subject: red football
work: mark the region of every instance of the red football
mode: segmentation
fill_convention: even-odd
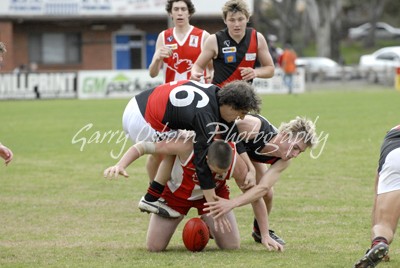
[[[206,224],[202,219],[198,218],[193,218],[189,220],[188,220],[184,227],[182,234],[182,238],[185,246],[187,249],[194,252],[203,250],[207,244],[209,240],[209,232],[208,228]]]

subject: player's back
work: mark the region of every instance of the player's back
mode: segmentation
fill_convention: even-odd
[[[169,129],[183,129],[194,130],[196,117],[208,114],[215,121],[219,121],[219,108],[216,93],[219,87],[209,84],[203,84],[193,81],[184,80],[167,83],[159,86],[147,92],[139,94],[136,98],[140,109],[146,121],[150,123],[153,128],[159,131],[165,131]]]

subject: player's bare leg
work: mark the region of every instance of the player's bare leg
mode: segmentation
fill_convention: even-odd
[[[226,232],[226,230],[223,234],[221,231],[216,231],[214,225],[214,221],[212,217],[205,214],[204,214],[200,217],[205,221],[209,228],[211,234],[215,241],[217,245],[220,249],[239,249],[240,247],[240,236],[235,216],[232,210],[230,212],[226,214],[226,217],[230,223],[232,228],[232,232]]]
[[[388,254],[389,250],[389,246],[393,240],[394,235],[396,231],[400,214],[400,190],[380,194],[376,196],[373,211],[373,223],[371,235],[372,244],[371,245],[371,249],[353,266],[357,268],[368,267],[373,267],[384,259]]]
[[[147,235],[147,250],[153,252],[159,252],[165,250],[169,243],[172,236],[176,230],[177,227],[184,217],[182,214],[179,218],[171,219],[167,219],[155,214],[151,215]]]
[[[158,169],[162,160],[163,160],[164,156],[159,154],[150,154],[152,155],[148,155],[146,162],[146,167],[147,173],[149,177],[149,181],[152,182],[156,176]]]

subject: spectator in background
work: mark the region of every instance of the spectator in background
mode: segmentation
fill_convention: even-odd
[[[0,157],[4,159],[5,161],[5,165],[8,165],[11,161],[13,158],[13,154],[11,150],[5,146],[0,143]]]
[[[288,89],[289,94],[292,94],[293,90],[293,75],[295,74],[296,70],[296,64],[295,62],[297,58],[297,54],[296,53],[293,49],[290,43],[286,43],[282,54],[279,59],[279,64],[281,67],[284,73],[283,77],[283,81],[285,85]]]
[[[3,59],[3,54],[7,52],[5,44],[2,42],[0,42],[0,70],[1,68],[1,67]]]
[[[268,37],[268,41],[269,51],[271,55],[274,65],[277,66],[278,62],[278,60],[283,51],[281,48],[276,46],[277,37],[274,35],[269,35]]]

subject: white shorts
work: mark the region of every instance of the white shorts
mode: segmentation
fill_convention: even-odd
[[[379,174],[379,178],[378,185],[377,194],[381,194],[397,190],[400,190],[400,147],[391,151],[387,156],[385,162],[382,167],[382,169]]]
[[[132,98],[129,102],[124,111],[122,119],[123,128],[124,132],[128,135],[131,141],[135,143],[142,141],[155,142],[160,141],[168,137],[172,137],[177,135],[177,131],[173,130],[166,132],[160,132],[153,129],[149,123],[145,119],[139,109],[136,98]]]

